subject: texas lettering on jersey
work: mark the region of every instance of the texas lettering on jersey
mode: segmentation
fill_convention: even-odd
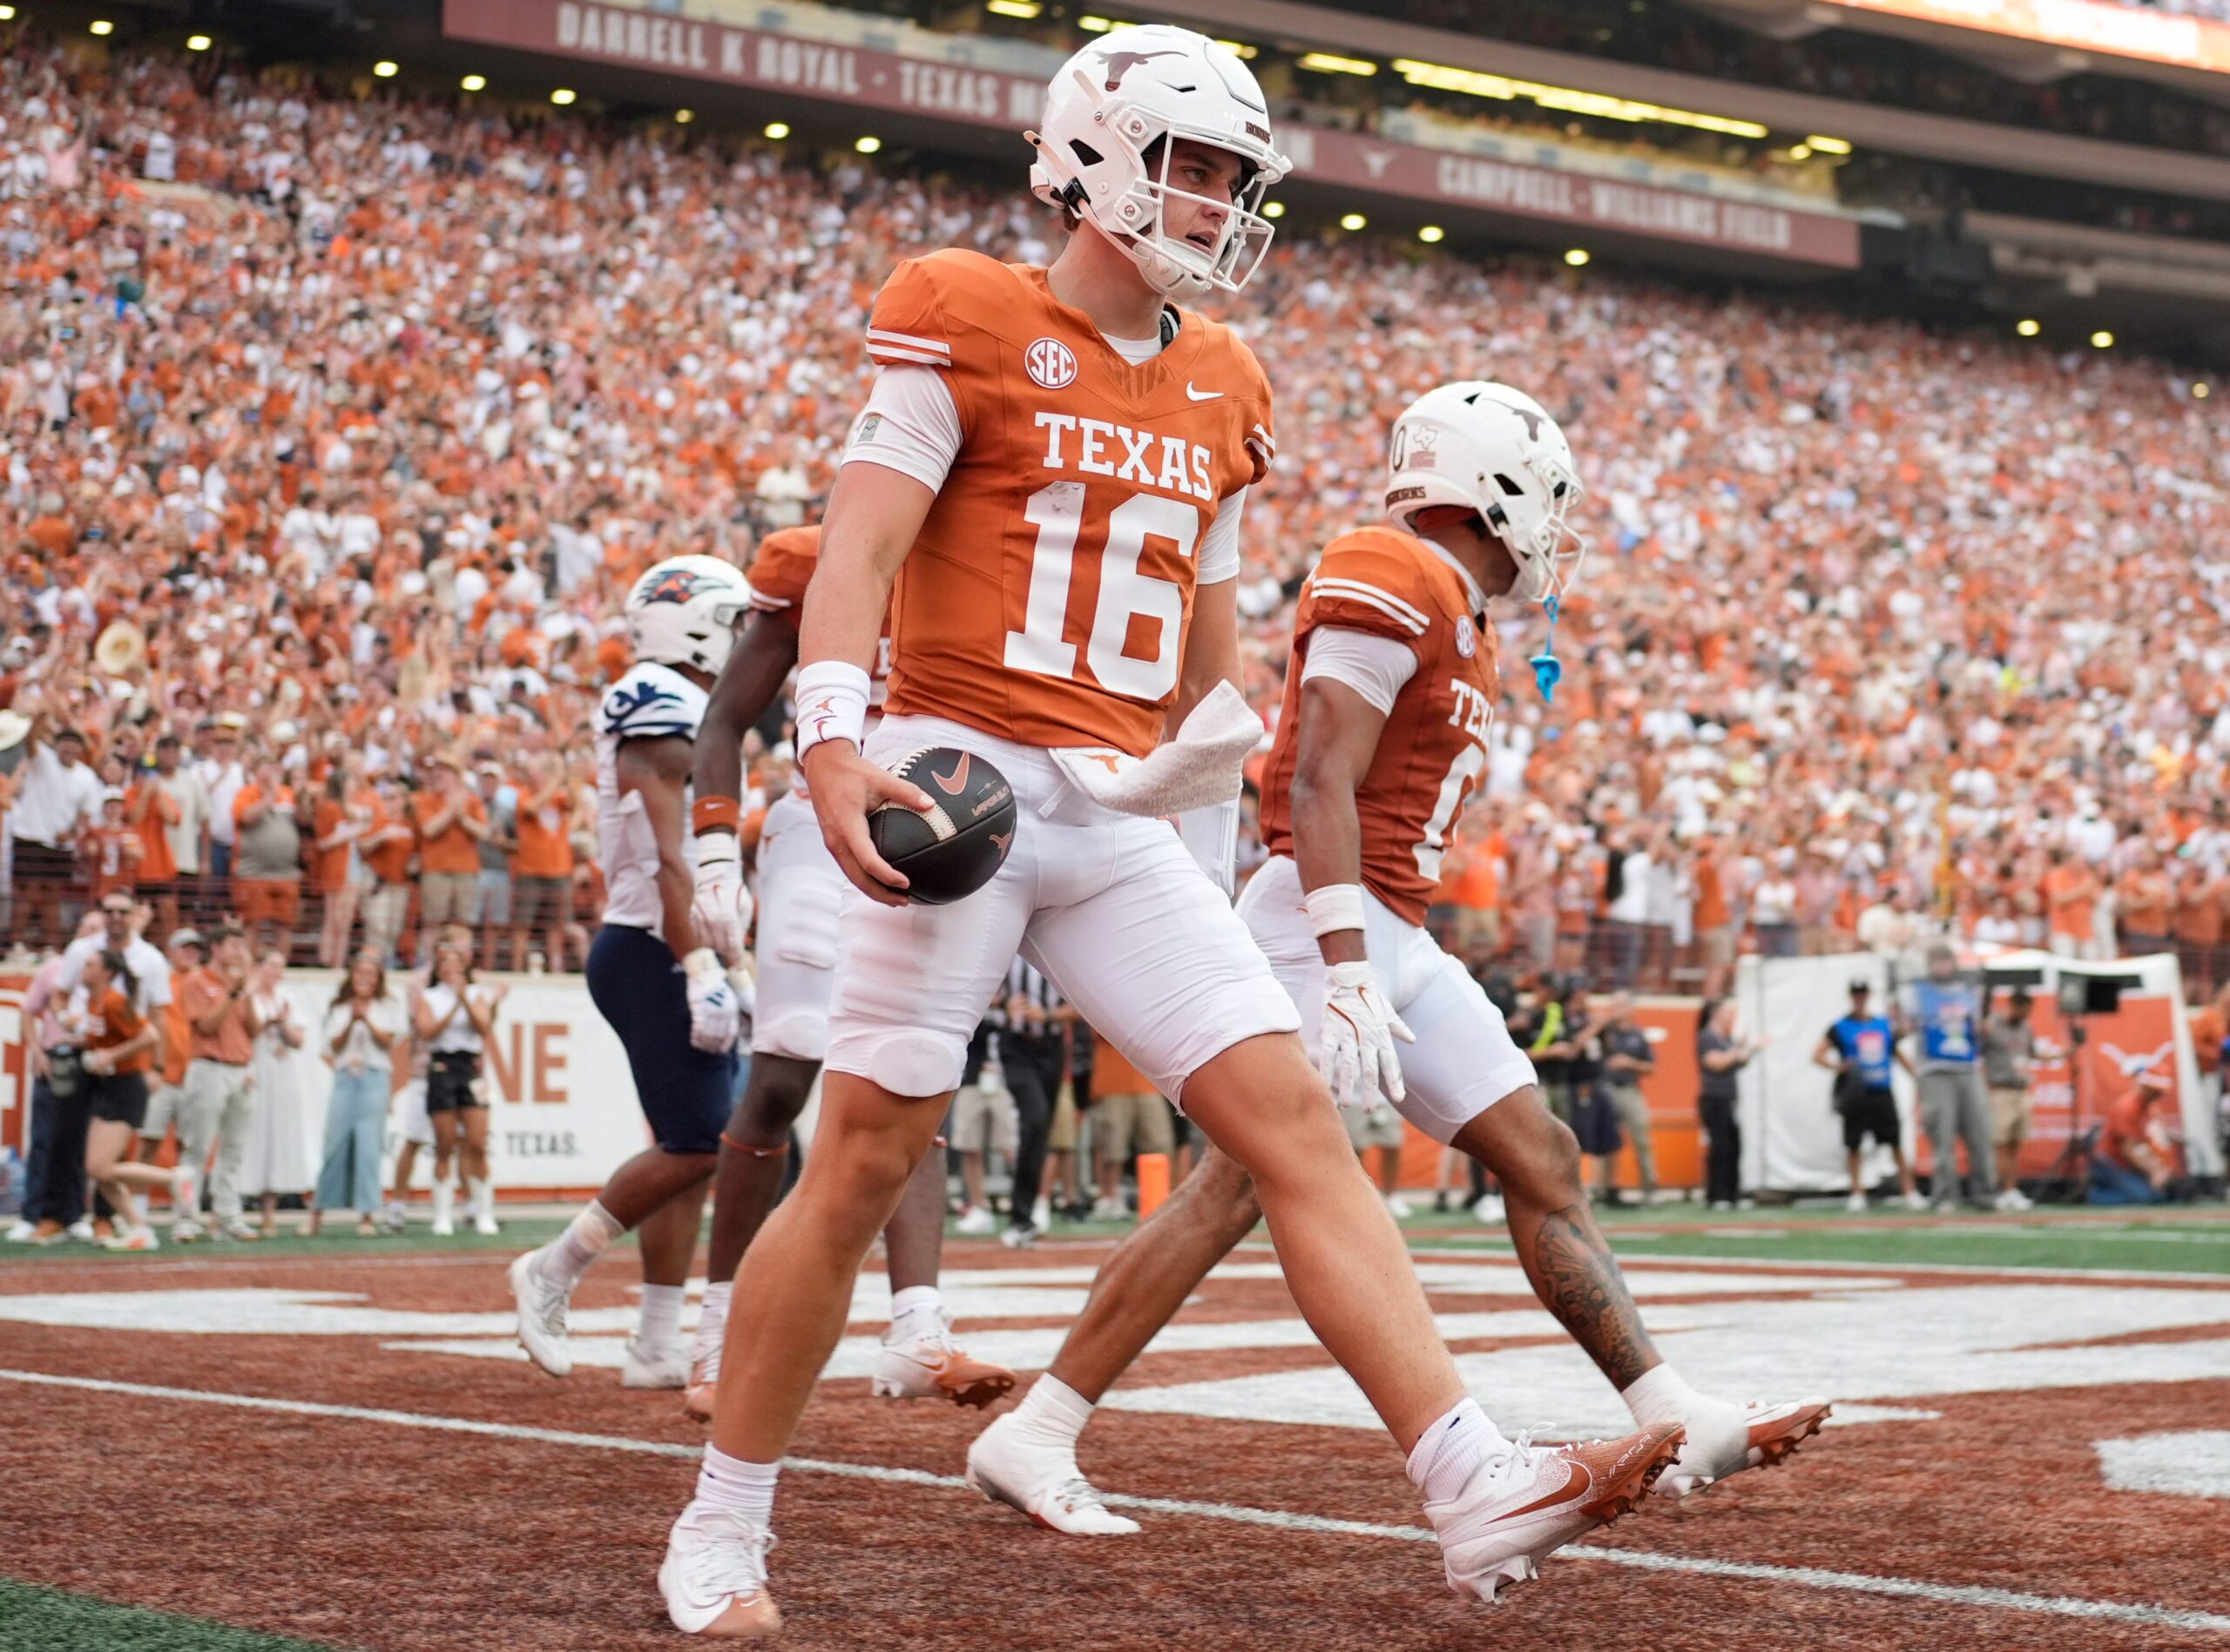
[[[1177,684],[1197,581],[1199,550],[1223,501],[1264,475],[1274,450],[1267,381],[1250,350],[1226,327],[1185,311],[1174,340],[1152,360],[1133,367],[1108,345],[1088,317],[1053,297],[1043,270],[949,250],[900,265],[877,298],[867,338],[877,364],[929,366],[943,372],[962,427],[962,447],[899,576],[894,597],[889,711],[949,718],[1022,743],[1044,746],[1111,745],[1141,757],[1156,745]]]
[[[1425,542],[1391,528],[1368,528],[1335,539],[1302,588],[1282,711],[1263,785],[1262,823],[1266,846],[1273,855],[1294,853],[1289,795],[1299,745],[1302,669],[1311,635],[1320,630],[1353,630],[1390,638],[1410,649],[1418,666],[1398,692],[1357,795],[1364,884],[1409,923],[1422,924],[1463,807],[1483,773],[1500,680],[1490,644],[1470,612],[1466,584],[1456,569]]]

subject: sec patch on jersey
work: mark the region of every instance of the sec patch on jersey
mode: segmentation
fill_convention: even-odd
[[[868,818],[869,831],[877,853],[908,879],[908,899],[917,904],[943,905],[960,900],[987,885],[1004,863],[1016,833],[1017,812],[1012,788],[996,767],[979,756],[942,745],[916,750],[891,766],[893,774],[922,789],[934,801],[925,813],[893,804],[876,809]]]

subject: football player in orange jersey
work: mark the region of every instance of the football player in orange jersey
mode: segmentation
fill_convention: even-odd
[[[825,1055],[844,877],[823,842],[801,778],[768,808],[756,856],[760,893],[750,1076],[720,1142],[706,1294],[683,1404],[692,1416],[711,1418],[736,1267],[782,1191],[788,1140]],[[749,569],[751,617],[713,688],[694,751],[693,819],[696,833],[694,920],[709,944],[731,962],[741,958],[753,907],[740,866],[741,740],[776,698],[794,664],[803,597],[818,555],[818,527],[779,529],[760,542]],[[989,1405],[1012,1388],[1013,1373],[971,1357],[954,1342],[936,1291],[945,1215],[945,1178],[942,1155],[926,1154],[884,1231],[893,1318],[871,1379],[871,1392],[885,1398],[943,1398],[965,1405]],[[888,648],[878,648],[869,711],[880,706]]]
[[[686,1631],[743,1638],[780,1623],[765,1578],[777,1467],[845,1323],[858,1267],[936,1130],[980,1012],[1017,951],[1250,1173],[1294,1297],[1402,1446],[1429,1508],[1449,1508],[1522,1460],[1463,1389],[1391,1220],[1358,1164],[1298,1034],[1301,1018],[1227,901],[1240,766],[1261,731],[1237,690],[1237,520],[1274,453],[1268,388],[1254,357],[1230,330],[1169,301],[1242,283],[1270,238],[1258,203],[1285,170],[1254,77],[1232,52],[1189,30],[1114,30],[1077,53],[1051,85],[1032,183],[1074,220],[1062,254],[1044,270],[950,250],[900,265],[875,300],[867,344],[882,369],[833,489],[800,640],[799,747],[824,838],[857,889],[844,907],[820,1127],[798,1188],[764,1225],[740,1268],[712,1434],[694,1498],[673,1527],[660,1581],[671,1620]],[[1013,787],[1020,826],[1001,870],[976,894],[946,906],[913,906],[869,839],[868,813],[884,802],[925,809],[929,798],[882,765],[941,745],[990,762]],[[1632,1499],[1676,1451],[1682,1430],[1667,1423],[1630,1440],[1590,1495]],[[888,608],[894,651],[883,722],[866,735],[870,664]],[[1354,995],[1351,1014],[1380,1016],[1376,994]]]
[[[1535,1291],[1624,1396],[1638,1425],[1682,1424],[1686,1441],[1658,1489],[1679,1494],[1787,1453],[1828,1414],[1821,1400],[1745,1408],[1700,1396],[1656,1353],[1591,1214],[1574,1135],[1542,1104],[1533,1067],[1478,984],[1422,927],[1446,846],[1483,766],[1500,684],[1483,609],[1491,597],[1558,597],[1577,570],[1578,546],[1564,523],[1581,489],[1564,435],[1538,404],[1504,386],[1474,381],[1443,386],[1411,404],[1394,427],[1387,508],[1391,523],[1335,538],[1302,589],[1283,711],[1263,784],[1266,862],[1237,907],[1307,1020],[1335,1096],[1369,1102],[1382,1095],[1422,1131],[1470,1155],[1500,1179],[1513,1244]],[[1056,1531],[1103,1535],[1138,1529],[1106,1509],[1077,1467],[1075,1440],[1101,1395],[1258,1217],[1244,1169],[1216,1152],[1102,1266],[1084,1316],[1021,1407],[990,1426],[970,1451],[970,1483]],[[1450,1574],[1523,1581],[1543,1555],[1598,1523],[1602,1511],[1585,1492],[1600,1446],[1523,1450],[1505,1482],[1433,1517],[1444,1534],[1458,1514],[1485,1514],[1450,1552]],[[1562,1474],[1561,1459],[1584,1467],[1564,1495],[1535,1501],[1535,1479]],[[1381,993],[1394,1014],[1356,1013],[1356,996]]]

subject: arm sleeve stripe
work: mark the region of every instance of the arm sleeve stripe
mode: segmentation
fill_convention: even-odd
[[[1253,434],[1273,455],[1275,450],[1275,443],[1270,434],[1261,423],[1256,422],[1252,426]]]
[[[1357,600],[1379,609],[1399,619],[1420,636],[1429,627],[1429,618],[1409,603],[1382,589],[1354,579],[1318,577],[1311,583],[1319,598]]]
[[[749,606],[763,611],[777,611],[788,609],[794,605],[790,599],[775,597],[753,589]]]
[[[949,344],[936,340],[870,327],[865,331],[871,347],[877,343],[896,346],[941,355],[949,359],[951,354]]]
[[[922,365],[936,367],[949,367],[952,364],[949,356],[871,341],[866,348],[871,360],[880,363],[903,363]]]

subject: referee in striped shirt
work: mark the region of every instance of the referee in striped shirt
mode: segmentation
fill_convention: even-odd
[[[1032,1244],[1041,1231],[1036,1217],[1054,1104],[1066,1068],[1069,1024],[1077,1019],[1076,1012],[1044,974],[1018,957],[1010,966],[1002,995],[994,1002],[989,1018],[997,1035],[1002,1072],[1017,1109],[1017,1144],[1010,1201],[1010,1218],[1001,1243],[1013,1249]]]

